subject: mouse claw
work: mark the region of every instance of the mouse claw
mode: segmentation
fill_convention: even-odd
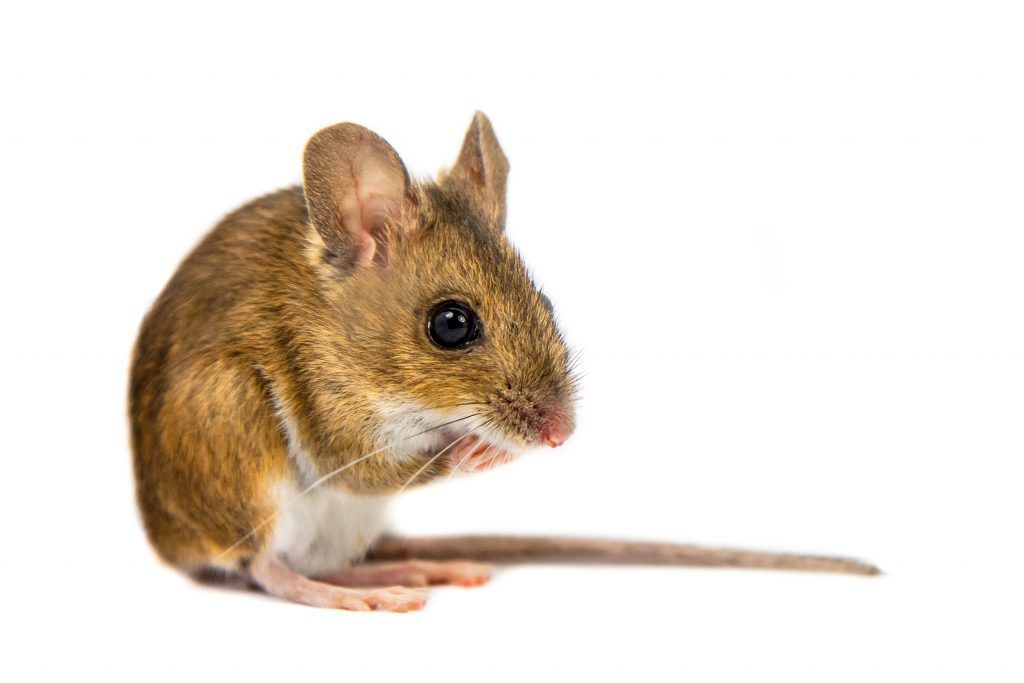
[[[424,607],[427,597],[427,592],[422,589],[409,588],[404,586],[393,586],[391,587],[367,590],[362,598],[363,602],[372,609],[384,611],[399,612],[417,611]]]
[[[445,583],[465,587],[474,587],[483,585],[489,581],[493,572],[493,566],[488,564],[466,561],[449,561],[451,562],[436,563],[442,565],[439,571],[442,575],[442,580],[433,580],[432,583]]]

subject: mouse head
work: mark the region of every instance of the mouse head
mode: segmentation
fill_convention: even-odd
[[[499,463],[531,446],[559,446],[574,430],[574,386],[570,356],[555,323],[551,302],[537,289],[520,257],[505,237],[505,186],[509,166],[486,116],[476,113],[454,167],[434,181],[412,182],[401,160],[388,143],[369,130],[353,124],[339,124],[320,131],[308,142],[304,156],[304,189],[311,222],[315,228],[310,257],[317,267],[337,361],[322,364],[336,390],[349,392],[375,431],[375,443],[391,447],[375,461],[377,488],[387,489],[407,479],[409,469],[423,468],[414,484],[454,469],[475,470]]]

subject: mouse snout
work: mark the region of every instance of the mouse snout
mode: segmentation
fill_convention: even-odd
[[[560,401],[544,402],[535,401],[531,395],[512,391],[499,391],[496,403],[507,427],[521,435],[524,440],[533,444],[554,447],[561,445],[574,431],[575,423],[572,408],[565,405]]]
[[[575,425],[572,415],[561,409],[555,409],[548,411],[545,420],[540,429],[540,440],[546,445],[550,447],[556,447],[562,444],[573,433]]]

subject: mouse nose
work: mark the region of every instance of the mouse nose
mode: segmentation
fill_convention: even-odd
[[[556,447],[562,444],[574,432],[574,421],[572,415],[562,410],[554,410],[548,414],[546,422],[540,431],[541,441],[546,445],[552,447]]]

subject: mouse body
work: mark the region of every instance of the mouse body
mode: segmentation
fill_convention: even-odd
[[[421,605],[421,594],[402,590],[358,592],[334,579],[353,567],[383,530],[382,516],[389,496],[458,471],[470,471],[504,463],[529,448],[561,444],[574,431],[574,389],[568,352],[550,306],[504,234],[507,162],[486,116],[475,114],[455,165],[436,179],[414,182],[388,142],[356,124],[336,124],[313,135],[303,153],[303,185],[263,196],[224,218],[182,263],[142,323],[132,362],[129,407],[138,501],[149,538],[162,559],[190,574],[217,568],[240,574],[272,593],[304,603],[352,608],[405,609]],[[416,582],[478,583],[486,568],[467,565],[448,578],[443,567],[387,567],[382,580],[412,573]],[[377,576],[350,577],[349,583],[377,582]]]
[[[390,144],[366,128],[348,123],[328,127],[312,136],[303,153],[303,184],[258,198],[222,220],[181,264],[142,323],[130,371],[129,408],[137,497],[147,535],[161,559],[196,578],[238,577],[277,597],[309,605],[356,610],[407,611],[422,608],[430,584],[479,585],[490,577],[490,562],[568,561],[787,569],[877,575],[875,566],[849,559],[629,541],[493,536],[414,539],[381,538],[387,501],[406,489],[461,472],[480,471],[509,461],[529,448],[561,445],[575,429],[575,364],[556,325],[551,302],[539,290],[504,233],[508,162],[486,116],[475,114],[454,165],[431,180],[413,181]]]

